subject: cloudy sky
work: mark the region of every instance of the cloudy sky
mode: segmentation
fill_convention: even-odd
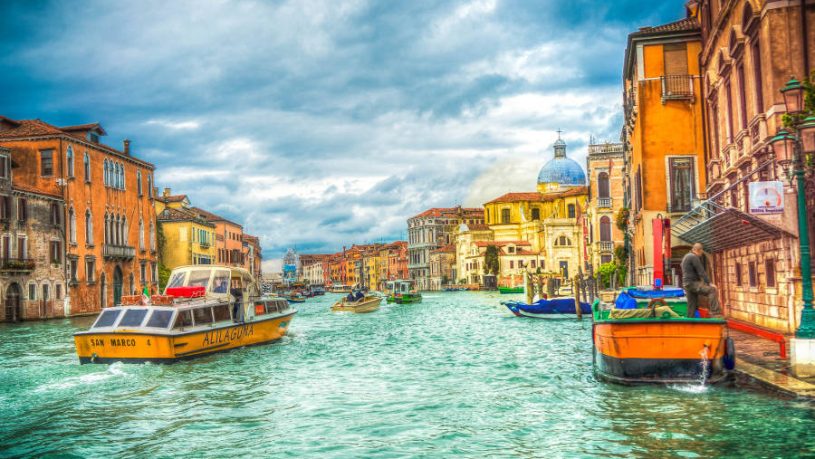
[[[100,121],[110,135],[103,141],[119,148],[124,137],[130,138],[135,155],[157,164],[157,186],[188,194],[194,204],[244,223],[246,231],[261,237],[266,259],[280,257],[285,248],[296,245],[301,252],[334,251],[347,244],[404,237],[407,218],[429,207],[479,204],[508,191],[533,191],[538,170],[550,156],[557,129],[562,128],[572,157],[583,164],[588,137],[617,140],[621,123],[620,78],[626,35],[640,27],[681,19],[684,1],[478,0],[449,2],[413,0],[179,1],[4,1],[0,2],[0,114],[16,119],[39,118],[56,126]]]

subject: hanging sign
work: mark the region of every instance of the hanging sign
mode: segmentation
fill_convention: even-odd
[[[783,183],[780,181],[768,181],[764,182],[753,182],[749,183],[749,212],[752,214],[759,214],[763,215],[770,214],[778,214],[783,213],[784,207],[784,194]]]

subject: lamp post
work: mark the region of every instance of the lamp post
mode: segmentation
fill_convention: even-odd
[[[804,101],[804,87],[795,78],[791,78],[781,91],[784,97],[786,111],[792,121],[792,133],[782,128],[770,141],[778,161],[783,168],[790,183],[797,180],[797,203],[799,242],[801,258],[801,268],[803,306],[800,325],[796,333],[796,339],[815,339],[815,309],[813,309],[813,291],[811,267],[811,258],[805,188],[806,159],[815,154],[815,116],[803,117],[806,113]]]

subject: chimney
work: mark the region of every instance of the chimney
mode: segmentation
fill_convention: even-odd
[[[128,139],[124,139],[123,142],[123,150],[124,154],[129,155],[130,155],[130,142],[132,142]]]
[[[163,197],[167,197],[171,195],[171,188],[167,187],[165,187],[163,191]]]

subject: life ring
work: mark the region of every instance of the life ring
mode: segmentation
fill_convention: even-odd
[[[667,304],[664,299],[660,298],[655,298],[650,300],[648,306],[651,310],[651,317],[656,317],[656,305],[659,304],[662,306],[667,306]]]
[[[726,370],[731,371],[735,369],[736,361],[736,353],[734,340],[730,337],[727,337],[725,341],[725,353],[723,359],[724,366]]]

